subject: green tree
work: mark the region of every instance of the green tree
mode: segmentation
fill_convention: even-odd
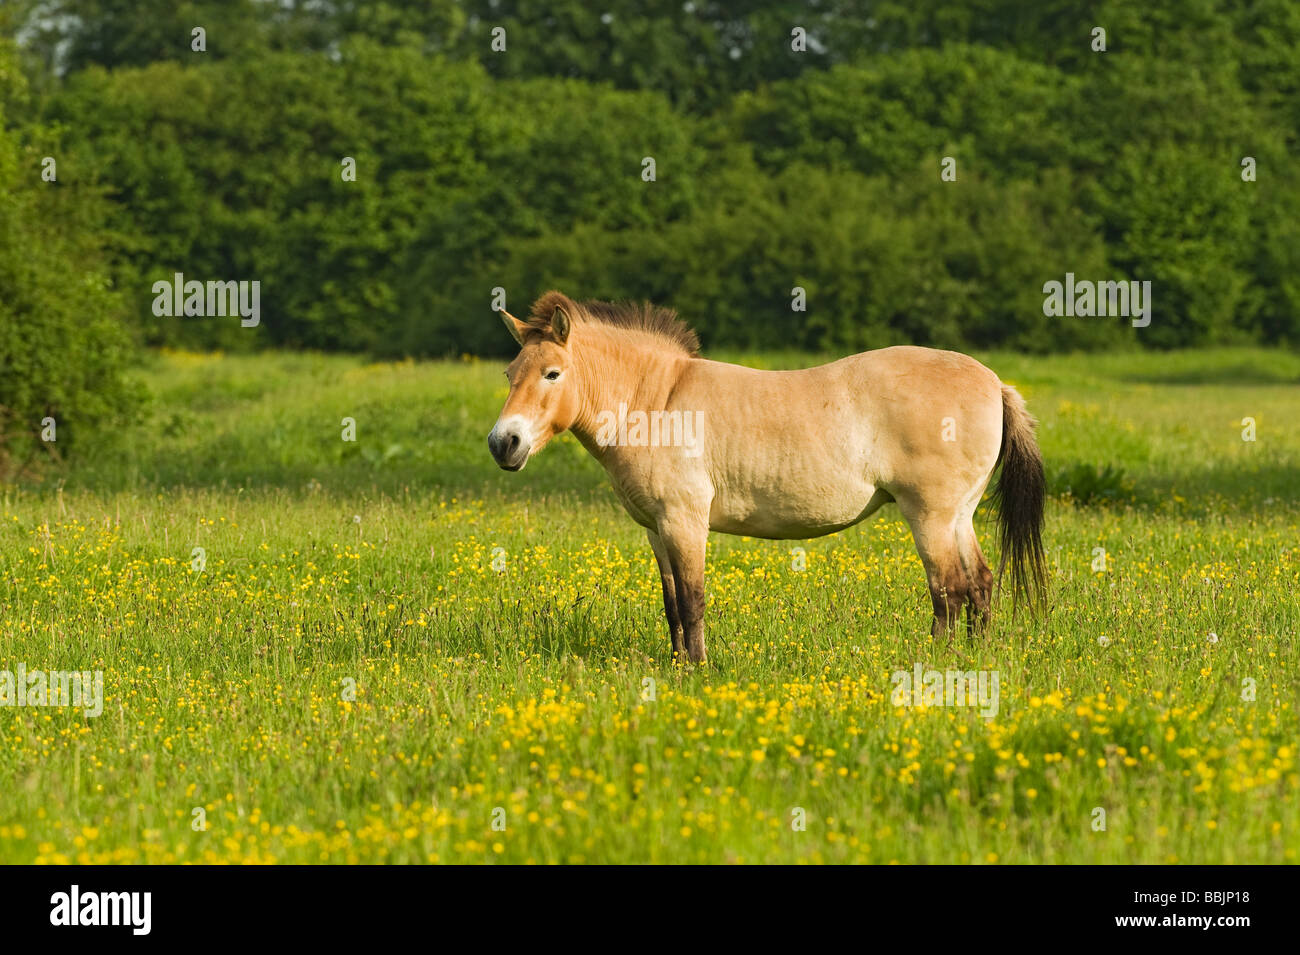
[[[0,42],[0,87],[6,90],[0,114],[0,472],[20,470],[42,451],[57,457],[76,445],[107,446],[116,428],[131,419],[143,396],[126,374],[135,348],[122,322],[121,302],[101,262],[97,240],[105,225],[106,205],[93,190],[65,181],[68,171],[57,163],[61,155],[49,130],[9,125],[27,114],[26,97],[10,45]],[[55,159],[54,182],[43,178],[46,156]]]

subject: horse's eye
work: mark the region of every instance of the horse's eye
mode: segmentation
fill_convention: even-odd
[[[555,369],[546,372],[544,376],[546,380],[553,381],[557,380],[560,376],[561,372]]]

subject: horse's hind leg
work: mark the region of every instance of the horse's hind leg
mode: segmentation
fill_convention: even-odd
[[[968,580],[968,597],[967,612],[968,629],[971,634],[981,634],[985,632],[989,621],[993,579],[993,574],[982,552],[970,517],[959,523],[959,555]]]
[[[910,527],[925,570],[934,612],[931,632],[933,637],[946,636],[950,639],[959,623],[962,607],[970,597],[971,582],[962,564],[960,525],[956,509],[928,509],[916,499],[898,497],[899,507]]]
[[[661,579],[664,607],[670,634],[674,657],[684,661],[687,653],[682,623],[677,604],[676,585],[668,552],[661,537],[655,531],[649,530],[648,537],[654,552]]]

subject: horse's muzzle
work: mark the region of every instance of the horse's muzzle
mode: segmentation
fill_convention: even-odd
[[[517,430],[512,429],[498,430],[495,426],[488,436],[489,449],[495,461],[502,469],[513,472],[520,470],[527,461],[531,446],[525,443],[523,437]]]

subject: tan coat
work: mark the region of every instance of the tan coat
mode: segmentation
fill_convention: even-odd
[[[608,471],[616,492],[632,518],[646,528],[659,565],[674,652],[702,662],[705,545],[709,531],[779,539],[800,539],[826,535],[858,523],[887,502],[896,502],[912,531],[926,571],[934,609],[933,634],[948,633],[967,604],[973,626],[987,621],[993,578],[976,539],[972,518],[997,464],[1004,463],[999,486],[1003,553],[1019,589],[1041,591],[1043,475],[1032,423],[1020,396],[976,360],[957,353],[905,346],[857,354],[826,365],[799,371],[763,371],[698,358],[693,335],[663,309],[574,302],[556,291],[539,298],[527,323],[502,315],[523,349],[507,371],[512,388],[488,444],[501,467],[517,471],[556,434],[569,429]]]

